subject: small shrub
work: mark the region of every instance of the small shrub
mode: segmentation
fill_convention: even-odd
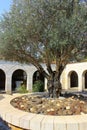
[[[33,92],[43,92],[44,90],[44,85],[42,81],[39,80],[35,82],[33,86]]]
[[[28,91],[27,89],[26,91],[26,86],[24,84],[16,88],[16,91],[20,93],[27,93]]]

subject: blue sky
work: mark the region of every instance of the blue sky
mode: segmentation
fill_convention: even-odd
[[[0,0],[0,15],[6,11],[8,11],[10,7],[12,0]]]
[[[0,15],[6,11],[8,11],[13,0],[0,0]],[[82,1],[84,0],[80,0]]]

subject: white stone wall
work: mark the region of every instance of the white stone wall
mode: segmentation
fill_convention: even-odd
[[[81,91],[85,89],[85,74],[87,71],[87,62],[82,62],[84,63],[74,63],[66,65],[66,66],[61,76],[62,89],[63,88],[65,90],[72,90]],[[11,92],[12,90],[12,75],[14,72],[15,71],[19,69],[20,69],[26,72],[27,76],[27,90],[32,90],[33,79],[33,75],[37,70],[34,66],[30,64],[30,65],[23,64],[12,62],[0,62],[0,69],[4,71],[2,72],[4,72],[6,77],[5,84],[5,91],[7,92]],[[70,85],[70,75],[74,70],[77,74],[78,78],[78,86],[71,88]],[[47,81],[45,78],[45,89],[47,89]],[[42,65],[46,71],[46,67],[43,63]],[[52,65],[53,70],[55,70],[55,65]]]
[[[65,68],[65,69],[62,74],[62,83],[63,89],[67,89],[66,90],[72,89],[70,87],[70,73],[74,71],[77,73],[78,79],[78,86],[76,88],[72,88],[77,90],[80,91],[85,90],[85,73],[87,73],[87,62],[83,62],[81,63],[76,63],[68,64]]]

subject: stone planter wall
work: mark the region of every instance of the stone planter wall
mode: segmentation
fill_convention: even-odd
[[[42,115],[29,113],[16,109],[10,105],[11,98],[12,99],[20,95],[15,94],[15,95],[11,96],[13,95],[3,95],[0,99],[0,115],[3,119],[4,120],[10,124],[20,129],[17,130],[21,130],[20,128],[24,129],[23,130],[27,129],[28,130],[87,130],[87,115],[83,114],[82,115],[66,116],[54,116]],[[17,129],[13,129],[11,130],[15,130]]]

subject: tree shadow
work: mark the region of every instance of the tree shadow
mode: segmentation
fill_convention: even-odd
[[[0,100],[4,99],[4,97],[1,93],[0,96]]]
[[[11,130],[11,129],[8,125],[6,121],[4,121],[0,116],[0,130]]]

